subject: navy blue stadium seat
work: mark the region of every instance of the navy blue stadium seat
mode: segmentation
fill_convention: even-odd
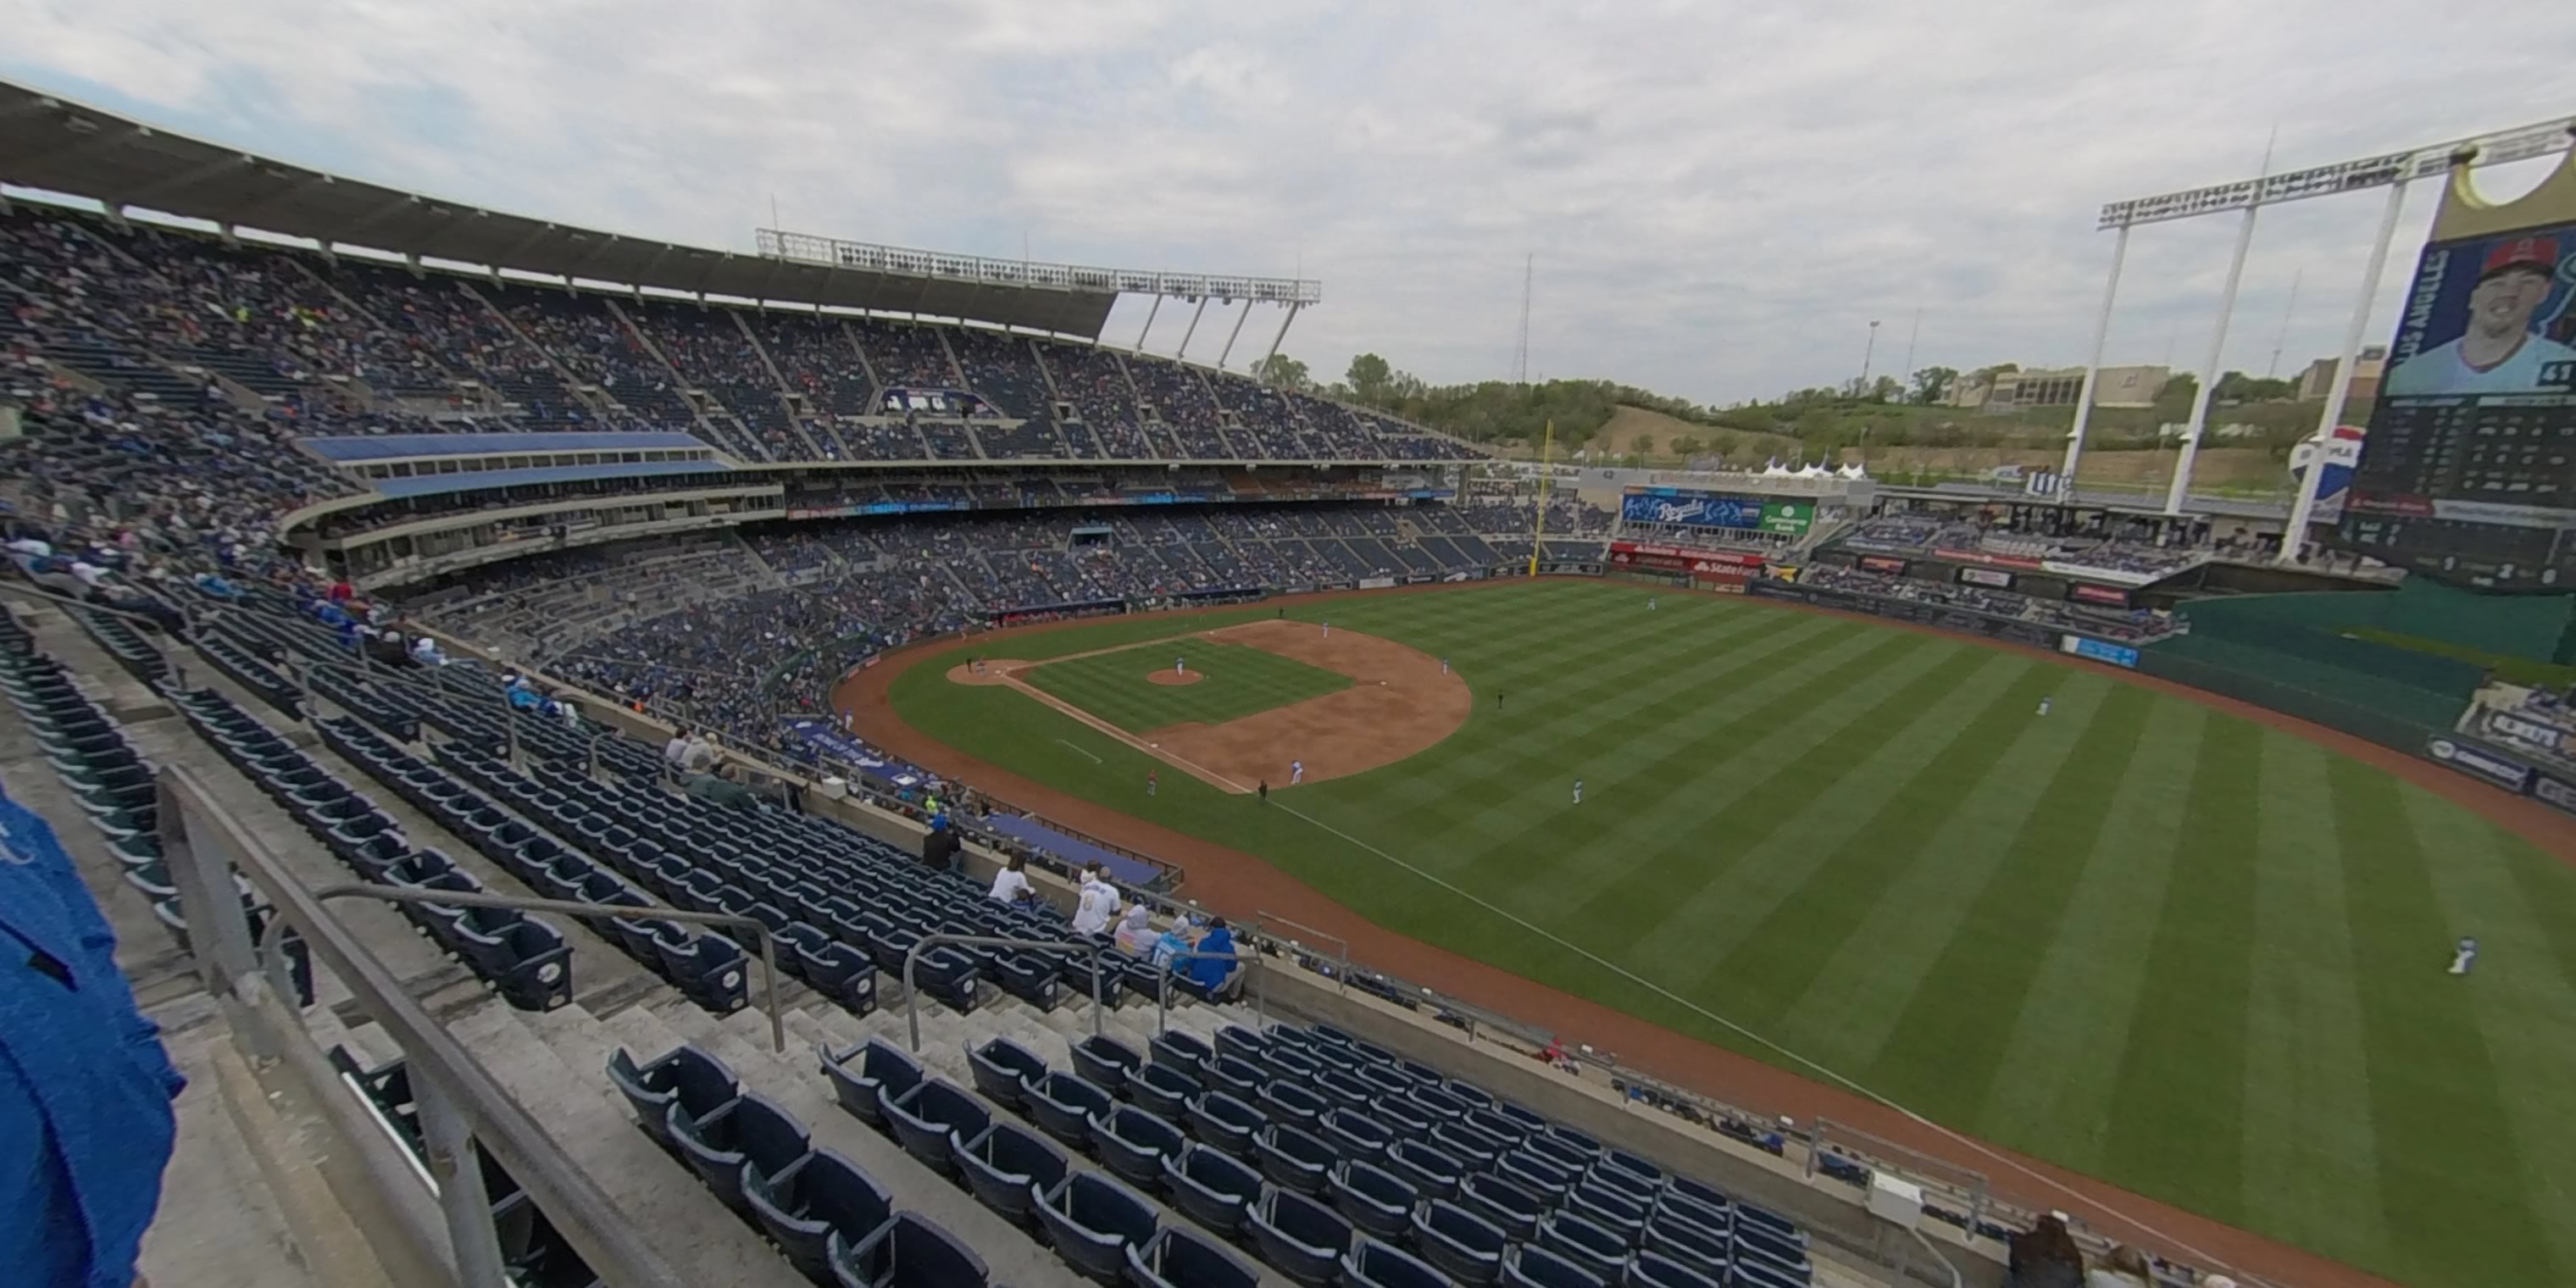
[[[1160,1181],[1164,1158],[1178,1155],[1187,1143],[1182,1131],[1169,1121],[1137,1106],[1121,1106],[1091,1119],[1090,1139],[1104,1165],[1120,1177],[1139,1187],[1150,1188]]]
[[[1239,1160],[1202,1144],[1190,1144],[1178,1156],[1166,1156],[1162,1161],[1164,1190],[1185,1215],[1229,1238],[1238,1236],[1250,1205],[1258,1198],[1264,1185],[1258,1172]]]
[[[674,1106],[693,1121],[713,1113],[740,1095],[739,1080],[721,1060],[692,1045],[683,1045],[639,1068],[624,1047],[611,1053],[605,1071],[633,1108],[639,1128],[666,1150],[676,1150],[665,1121]]]
[[[1465,1170],[1457,1159],[1429,1145],[1409,1140],[1397,1140],[1384,1153],[1384,1165],[1387,1170],[1412,1184],[1426,1198],[1450,1198],[1456,1194]]]
[[[1520,1244],[1513,1247],[1505,1256],[1500,1282],[1510,1288],[1619,1288],[1558,1254],[1536,1245]]]
[[[1273,1123],[1262,1130],[1254,1139],[1255,1153],[1263,1173],[1273,1184],[1307,1195],[1321,1194],[1324,1189],[1329,1168],[1339,1161],[1332,1147],[1323,1140],[1286,1124]]]
[[[909,1154],[945,1177],[958,1173],[954,1155],[958,1146],[990,1126],[989,1110],[970,1093],[942,1079],[929,1078],[894,1100],[884,1102],[884,1113],[897,1140]]]
[[[1253,1138],[1267,1123],[1259,1109],[1223,1091],[1210,1090],[1186,1102],[1186,1120],[1191,1134],[1199,1140],[1238,1158],[1251,1156]]]
[[[1351,1246],[1353,1235],[1351,1226],[1328,1207],[1302,1193],[1273,1186],[1261,1195],[1246,1218],[1260,1257],[1292,1281],[1308,1288],[1320,1288],[1333,1283],[1341,1271],[1341,1259]]]
[[[1548,1208],[1538,1195],[1499,1175],[1479,1174],[1462,1178],[1456,1202],[1492,1222],[1514,1241],[1526,1241],[1535,1237],[1539,1220]]]
[[[1347,1158],[1331,1171],[1328,1187],[1335,1208],[1359,1230],[1389,1241],[1401,1240],[1410,1233],[1413,1210],[1419,1202],[1419,1193],[1412,1184],[1364,1161]]]
[[[1164,1227],[1145,1245],[1129,1248],[1127,1278],[1134,1288],[1257,1288],[1259,1273],[1226,1249],[1187,1229]]]
[[[868,1239],[854,1243],[835,1234],[829,1248],[835,1283],[841,1288],[986,1288],[988,1277],[987,1265],[950,1232],[912,1213],[899,1213],[895,1219]]]
[[[996,1036],[968,1049],[968,1060],[976,1091],[1006,1109],[1017,1111],[1022,1107],[1024,1082],[1033,1078],[1043,1079],[1049,1071],[1043,1058],[1008,1038]]]
[[[1615,1281],[1622,1277],[1630,1250],[1622,1239],[1592,1222],[1571,1212],[1559,1211],[1541,1219],[1536,1237],[1537,1244],[1607,1281]]]
[[[1040,1202],[1040,1222],[1056,1252],[1079,1274],[1103,1284],[1118,1284],[1127,1268],[1129,1248],[1140,1248],[1152,1239],[1158,1227],[1155,1209],[1141,1196],[1105,1176],[1086,1172],[1067,1176]]]
[[[859,1046],[836,1053],[818,1043],[816,1050],[820,1066],[833,1084],[838,1102],[854,1116],[884,1132],[893,1130],[884,1106],[921,1084],[924,1076],[920,1067],[907,1052],[880,1038],[872,1038]]]
[[[1679,1261],[1654,1250],[1639,1251],[1627,1269],[1626,1288],[1724,1288],[1723,1266],[1711,1273],[1707,1268]]]
[[[1343,1279],[1348,1288],[1451,1288],[1452,1278],[1434,1266],[1394,1246],[1371,1238],[1360,1237],[1342,1259]]]
[[[1057,1071],[1023,1085],[1023,1099],[1030,1116],[1046,1134],[1074,1149],[1089,1148],[1091,1119],[1109,1112],[1115,1103],[1109,1093],[1087,1079],[1072,1073]]]
[[[1070,1170],[1066,1156],[1045,1138],[1011,1123],[994,1123],[955,1152],[956,1161],[970,1189],[983,1204],[1015,1223],[1025,1225],[1036,1221],[1036,1209],[1043,1195],[1064,1179]]]
[[[746,1170],[769,1174],[783,1169],[807,1153],[809,1142],[804,1126],[780,1106],[758,1094],[747,1092],[702,1118],[693,1119],[676,1103],[667,1112],[666,1125],[683,1158],[722,1203],[749,1219],[754,1215],[742,1183]]]
[[[1413,1218],[1414,1243],[1426,1260],[1469,1288],[1498,1281],[1506,1240],[1502,1231],[1481,1217],[1445,1200],[1433,1199],[1416,1208]]]
[[[1174,1066],[1157,1062],[1129,1071],[1126,1080],[1126,1098],[1136,1105],[1160,1116],[1176,1121],[1186,1115],[1186,1101],[1204,1092],[1204,1086],[1197,1080]]]
[[[745,1168],[741,1182],[756,1221],[799,1271],[818,1284],[829,1282],[831,1272],[828,1244],[835,1233],[850,1241],[864,1241],[893,1220],[892,1200],[887,1191],[848,1160],[828,1149],[815,1149],[772,1174]]]

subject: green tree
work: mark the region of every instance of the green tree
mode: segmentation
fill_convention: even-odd
[[[1364,353],[1352,357],[1345,378],[1355,400],[1368,405],[1384,406],[1393,370],[1384,358],[1373,353]]]
[[[1960,374],[1957,370],[1943,366],[1931,366],[1913,372],[1911,398],[1914,402],[1927,405],[1937,403],[1945,398]]]
[[[1675,436],[1671,447],[1675,453],[1686,459],[1698,457],[1706,451],[1706,444],[1701,437],[1695,434],[1683,434]]]
[[[1282,353],[1274,353],[1255,365],[1251,374],[1256,380],[1273,387],[1299,392],[1312,392],[1315,387],[1307,364]]]

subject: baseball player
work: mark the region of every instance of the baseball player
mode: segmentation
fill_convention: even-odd
[[[1444,656],[1440,659],[1441,673],[1444,677],[1450,674],[1450,664],[1449,659]]]
[[[1292,760],[1290,786],[1301,784],[1304,772],[1302,760]]]
[[[1186,671],[1185,656],[1183,657],[1176,657],[1175,668],[1176,675],[1187,675]]]
[[[1659,597],[1650,597],[1649,604],[1650,611],[1657,610],[1659,603]]]
[[[2453,961],[2448,969],[2448,973],[2455,976],[2465,976],[2471,972],[2478,953],[2478,946],[2475,937],[2462,937],[2457,943]]]
[[[2037,715],[2044,717],[2050,713],[2053,701],[2053,696],[2043,696],[2037,707]]]
[[[1573,781],[1572,794],[1572,804],[1579,805],[1583,802],[1584,786],[1583,780],[1579,777]]]
[[[1158,770],[1149,769],[1146,781],[1146,790],[1149,798],[1157,796],[1159,785]]]
[[[1329,639],[1331,625],[1328,620],[1321,623],[1323,639]]]

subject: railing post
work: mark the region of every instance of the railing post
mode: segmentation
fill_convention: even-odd
[[[438,1076],[416,1064],[410,1064],[410,1082],[419,1111],[427,1165],[434,1181],[447,1230],[459,1283],[467,1288],[499,1288],[507,1282],[478,1151],[471,1129]]]
[[[260,976],[248,920],[230,863],[214,834],[195,835],[189,826],[185,797],[166,776],[156,787],[156,827],[164,864],[177,891],[198,972],[211,992],[248,1002]]]

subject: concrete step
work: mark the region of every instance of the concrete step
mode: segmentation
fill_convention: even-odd
[[[598,1068],[575,1069],[522,1015],[495,1001],[456,1017],[450,1027],[501,1084],[608,1196],[618,1211],[685,1280],[750,1288],[798,1288],[806,1282],[747,1226],[705,1192],[692,1171],[654,1146],[633,1124],[630,1115],[606,1093],[605,1074]],[[571,1055],[576,1060],[606,1039],[586,1036]]]

